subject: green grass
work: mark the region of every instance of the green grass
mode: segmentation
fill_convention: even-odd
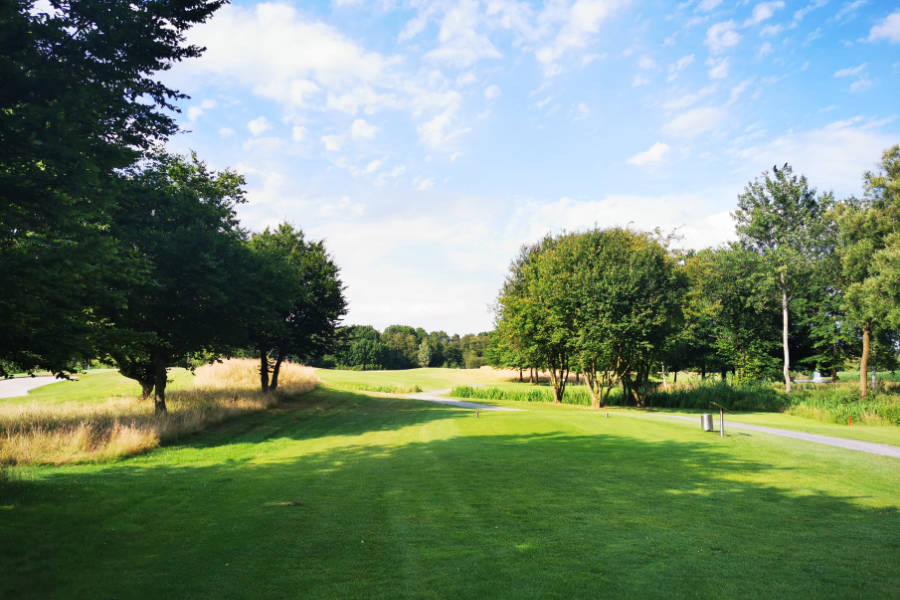
[[[890,598],[900,589],[896,558],[900,552],[900,460],[772,437],[734,433],[723,439],[682,424],[630,418],[571,406],[526,404],[523,413],[480,413],[448,406],[320,388],[274,410],[233,419],[208,431],[143,456],[108,464],[12,469],[0,484],[0,598],[399,598],[743,597]],[[372,385],[410,385],[401,379],[372,379]],[[434,374],[410,374],[419,386]]]
[[[76,375],[73,379],[54,383],[31,390],[27,395],[5,399],[0,399],[0,403],[9,404],[28,404],[36,401],[48,404],[59,404],[68,402],[91,403],[100,403],[110,398],[119,397],[140,396],[141,389],[138,383],[121,375],[114,369],[97,369]],[[187,389],[192,385],[192,374],[184,369],[172,369],[169,374],[168,390]]]

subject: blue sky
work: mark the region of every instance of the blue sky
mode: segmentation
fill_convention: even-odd
[[[745,184],[773,165],[789,162],[817,188],[843,196],[860,193],[862,171],[873,168],[883,149],[900,141],[900,4],[895,2],[815,0],[799,2],[688,1],[681,3],[604,0],[449,0],[340,0],[305,3],[285,1],[261,3],[236,1],[190,33],[189,40],[208,47],[204,57],[176,66],[164,78],[192,97],[182,104],[181,123],[186,132],[169,141],[173,151],[195,150],[215,168],[233,167],[247,176],[249,203],[239,209],[242,222],[254,231],[287,220],[326,244],[342,271],[350,308],[346,321],[383,327],[397,322],[463,334],[492,328],[491,306],[517,248],[550,232],[618,225],[680,233],[682,246],[699,248],[721,244],[734,236],[729,214]]]

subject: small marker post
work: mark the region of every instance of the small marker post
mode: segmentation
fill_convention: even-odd
[[[479,411],[480,410],[476,409],[476,418],[479,418]]]
[[[852,426],[852,415],[851,415],[849,416],[848,417],[848,426]]]

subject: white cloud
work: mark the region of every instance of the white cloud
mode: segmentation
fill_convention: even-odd
[[[191,106],[187,110],[187,115],[190,122],[196,121],[205,111],[217,107],[217,102],[210,99],[205,99],[200,104]]]
[[[351,125],[350,134],[353,139],[373,139],[379,129],[362,119],[355,119]]]
[[[264,116],[261,116],[252,120],[247,123],[247,127],[254,136],[258,136],[267,131],[271,128],[271,124],[269,122]]]
[[[687,68],[693,63],[695,58],[694,53],[689,55],[683,56],[674,63],[669,66],[669,72],[668,81],[671,82],[675,80],[680,72]]]
[[[764,42],[760,47],[757,52],[757,58],[761,59],[767,56],[773,52],[773,48],[772,44],[768,42]]]
[[[863,77],[853,82],[850,86],[850,91],[855,93],[863,91],[867,89],[871,86],[871,81]]]
[[[815,10],[824,6],[828,3],[828,0],[814,0],[801,9],[798,9],[794,14],[793,18],[794,22],[792,27],[795,27],[806,15]]]
[[[497,59],[502,57],[501,53],[497,50],[486,35],[479,32],[482,21],[479,10],[479,3],[475,0],[459,0],[442,18],[438,38],[441,45],[426,54],[428,58],[449,63],[458,66],[469,66],[485,58]]]
[[[469,128],[460,127],[457,123],[457,105],[448,108],[431,119],[419,125],[417,129],[421,140],[428,146],[435,149],[452,152],[454,143],[460,136],[468,132]]]
[[[821,190],[833,190],[839,195],[858,193],[863,172],[871,169],[883,149],[896,143],[896,132],[883,131],[883,123],[868,121],[860,117],[834,122],[820,129],[788,133],[763,143],[749,147],[736,149],[735,154],[751,176],[775,164],[789,162],[796,172],[806,175],[812,185]]]
[[[633,77],[632,84],[633,87],[639,87],[647,85],[650,83],[650,79],[645,76],[637,74]]]
[[[760,35],[766,37],[770,37],[775,36],[782,32],[784,28],[781,24],[776,24],[764,26],[760,31]]]
[[[678,111],[683,110],[695,104],[705,97],[713,93],[717,90],[716,84],[712,84],[692,93],[686,93],[682,92],[678,94],[673,98],[662,105],[668,111]]]
[[[870,41],[887,40],[892,43],[900,43],[900,10],[898,10],[887,16],[883,21],[872,27],[868,39]]]
[[[414,181],[414,186],[416,190],[422,192],[427,191],[432,189],[434,185],[433,179],[429,178],[425,178],[417,177]]]
[[[536,57],[543,66],[545,74],[554,75],[563,70],[556,62],[569,51],[586,48],[599,30],[600,23],[607,19],[623,3],[618,0],[576,0],[567,8],[555,3],[549,3],[541,16],[542,25],[546,27],[557,22],[561,23],[558,32],[551,41],[543,44],[536,51]]]
[[[590,116],[591,112],[588,106],[584,102],[580,102],[575,108],[575,120],[584,120]]]
[[[646,56],[642,56],[639,60],[638,65],[640,69],[648,70],[652,70],[656,69],[656,64],[654,60],[650,57]]]
[[[734,46],[740,41],[741,37],[735,30],[736,25],[734,21],[729,21],[717,23],[709,27],[707,31],[705,43],[713,53],[720,53],[726,49]]]
[[[721,4],[722,0],[702,0],[697,4],[696,10],[702,12],[708,12],[716,8]]]
[[[716,129],[725,119],[725,109],[710,106],[692,109],[682,113],[664,125],[663,130],[666,134],[677,137],[689,138]]]
[[[661,163],[671,148],[666,143],[657,142],[647,150],[630,157],[626,162],[631,165],[642,166]]]
[[[322,142],[325,146],[326,150],[334,152],[340,151],[343,145],[344,141],[344,137],[339,135],[326,135],[321,137]]]
[[[866,67],[867,63],[863,63],[855,67],[850,67],[838,70],[834,73],[834,77],[838,78],[845,77],[851,77],[859,75]]]
[[[733,87],[730,93],[729,98],[728,105],[734,104],[740,97],[754,82],[756,78],[750,78],[742,81],[737,85]]]
[[[757,4],[753,9],[751,17],[744,22],[744,27],[758,24],[770,18],[774,15],[775,11],[785,7],[784,1],[780,1],[765,2]]]
[[[501,96],[501,91],[499,86],[495,85],[489,85],[484,91],[484,95],[487,100],[493,100]]]
[[[291,80],[277,80],[258,83],[253,89],[254,93],[263,97],[282,102],[291,107],[305,107],[311,97],[321,92],[321,88],[315,82],[302,78]]]
[[[303,126],[295,125],[292,129],[292,140],[295,142],[300,142],[304,140],[306,136],[306,130]]]
[[[362,174],[372,174],[380,169],[384,161],[383,159],[377,159],[368,163],[362,170]]]
[[[233,129],[229,127],[223,127],[218,130],[219,135],[222,137],[228,137],[234,135],[235,133],[234,129]]]
[[[718,59],[710,58],[706,61],[706,65],[710,67],[708,72],[710,79],[722,79],[727,77],[729,72],[730,62],[728,57]]]

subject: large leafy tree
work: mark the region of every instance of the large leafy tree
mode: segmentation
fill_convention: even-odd
[[[162,84],[154,74],[186,58],[198,56],[203,48],[183,43],[186,29],[207,19],[224,0],[135,0],[127,3],[104,0],[50,0],[50,11],[37,11],[32,0],[0,2],[0,156],[0,310],[0,366],[12,362],[23,368],[41,367],[62,373],[78,355],[90,357],[95,350],[97,329],[104,322],[96,313],[98,305],[122,302],[115,292],[136,276],[109,229],[119,192],[118,170],[129,166],[142,151],[176,131],[173,102],[184,95]]]
[[[256,347],[260,360],[260,379],[263,392],[277,389],[281,364],[286,357],[292,356],[303,362],[321,356],[333,348],[338,321],[346,312],[346,304],[337,266],[328,255],[322,241],[307,241],[300,230],[284,223],[273,229],[268,228],[251,238],[249,246],[265,265],[265,270],[260,270],[256,288],[260,295],[256,317],[250,322],[251,338]]]
[[[817,261],[832,251],[835,242],[828,213],[834,203],[831,194],[817,195],[816,190],[809,187],[806,177],[794,175],[791,165],[786,164],[781,168],[774,166],[771,173],[765,172],[762,177],[748,184],[738,198],[738,208],[733,214],[741,245],[766,257],[768,274],[775,282],[781,306],[782,320],[783,375],[787,394],[791,392],[789,331],[791,302],[809,285]]]
[[[900,145],[884,151],[878,170],[864,174],[864,199],[858,200],[852,199],[837,207],[840,236],[840,247],[842,271],[846,286],[845,293],[848,318],[861,329],[860,375],[860,395],[865,397],[867,390],[867,374],[872,344],[876,335],[888,328],[900,329],[900,279],[897,274],[900,270],[900,263],[897,258],[900,253]]]
[[[622,383],[627,401],[642,405],[647,391],[651,369],[662,359],[668,342],[682,326],[682,297],[687,286],[687,278],[675,267],[675,262],[663,246],[649,235],[624,229],[594,230],[573,237],[575,248],[572,257],[573,280],[570,292],[576,298],[575,335],[573,350],[576,360],[588,383],[595,407],[603,404],[613,383],[619,379]]]
[[[195,155],[189,158],[157,152],[150,160],[129,171],[127,194],[122,195],[114,221],[113,235],[131,248],[146,274],[126,290],[124,304],[109,315],[120,338],[107,349],[123,374],[140,382],[146,394],[153,388],[157,413],[166,413],[165,393],[168,367],[189,365],[192,357],[200,353],[219,353],[246,340],[242,326],[247,299],[245,290],[235,283],[235,276],[246,262],[245,233],[239,228],[235,212],[236,205],[244,201],[243,178],[232,171],[212,172]]]

